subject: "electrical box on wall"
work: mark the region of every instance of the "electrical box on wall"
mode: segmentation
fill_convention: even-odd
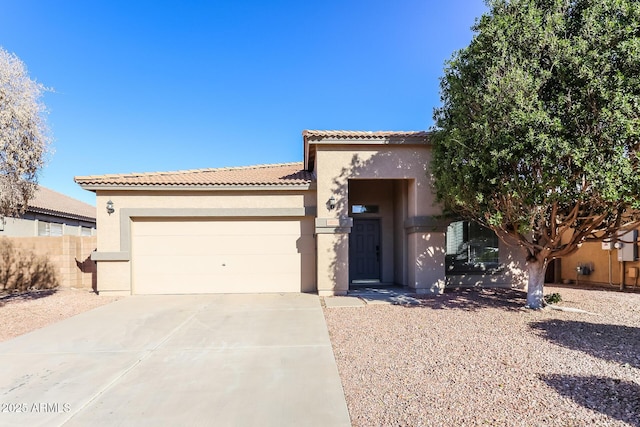
[[[604,240],[606,241],[602,241],[602,249],[605,250],[609,251],[613,249],[613,243],[609,240]]]
[[[618,241],[615,246],[618,250],[618,261],[637,261],[637,246],[636,242],[638,233],[636,229],[624,232],[619,232],[617,238],[618,236]]]

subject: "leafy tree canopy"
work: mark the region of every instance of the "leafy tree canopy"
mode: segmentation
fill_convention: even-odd
[[[40,98],[46,89],[40,84],[30,79],[23,63],[17,56],[9,53],[0,47],[0,221],[6,216],[15,216],[26,211],[28,200],[33,196],[37,183],[37,173],[43,167],[45,155],[50,142],[50,137],[44,117],[46,109]]]
[[[526,249],[529,272],[529,306],[539,307],[542,302],[542,288],[547,260],[570,254],[584,241],[605,238],[638,219],[640,184],[638,146],[640,139],[640,2],[632,0],[488,0],[489,12],[482,16],[473,27],[475,35],[469,46],[455,53],[447,63],[441,82],[441,107],[434,111],[435,125],[433,131],[434,156],[432,165],[437,196],[451,211],[484,224],[504,238],[510,236]]]

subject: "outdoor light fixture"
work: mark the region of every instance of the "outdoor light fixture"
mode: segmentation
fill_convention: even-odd
[[[335,209],[336,205],[336,200],[334,196],[332,194],[331,196],[327,203],[329,210],[331,210]]]
[[[110,215],[115,212],[114,207],[114,203],[110,200],[108,200],[106,204],[106,210],[109,215]]]

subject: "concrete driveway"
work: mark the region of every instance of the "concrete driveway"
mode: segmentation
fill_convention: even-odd
[[[349,426],[350,420],[318,296],[303,294],[265,294],[261,295],[218,295],[140,296],[129,297],[0,344],[0,425],[33,426],[179,425],[254,426]]]

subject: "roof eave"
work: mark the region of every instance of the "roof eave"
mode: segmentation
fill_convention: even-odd
[[[95,183],[78,183],[83,189],[94,192],[99,191],[197,191],[296,191],[313,190],[317,187],[315,181],[310,183],[294,184],[265,184],[259,185],[235,184],[223,185],[225,184],[215,185],[195,185],[191,184],[187,185],[167,184],[135,184]]]
[[[96,218],[88,216],[59,211],[50,209],[34,207],[31,206],[27,208],[28,213],[29,212],[43,214],[47,215],[56,216],[64,218],[84,221],[91,222],[96,222]]]

